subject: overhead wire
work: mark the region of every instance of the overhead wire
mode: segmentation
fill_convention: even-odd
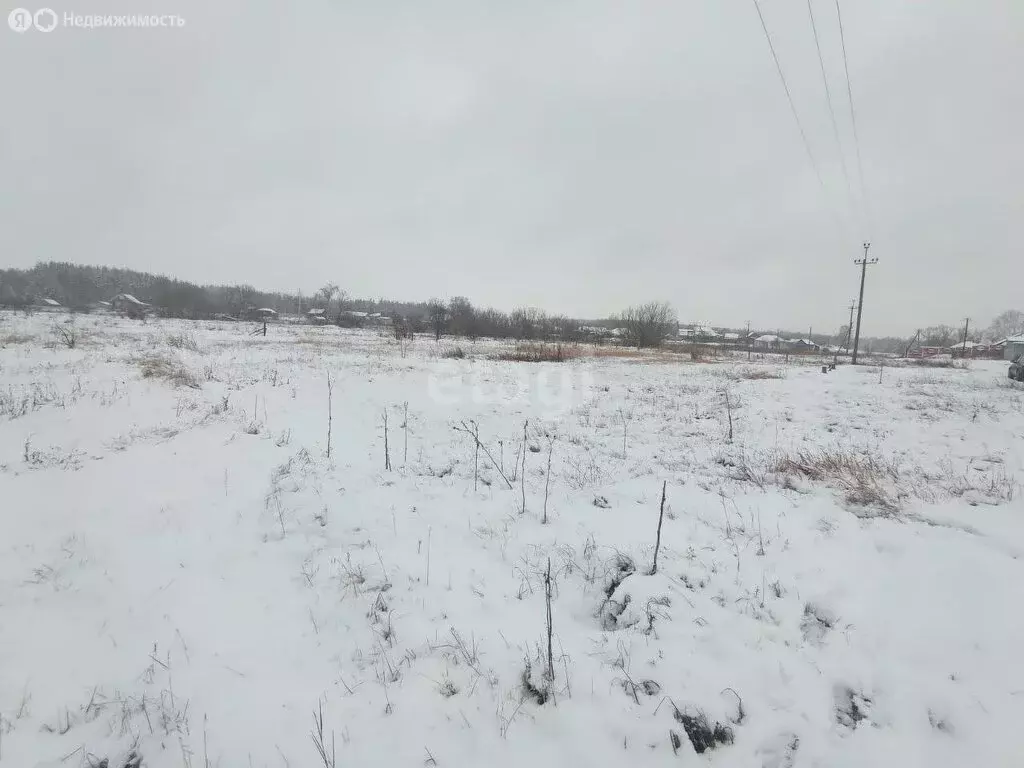
[[[779,78],[784,89],[787,100],[801,137],[805,149],[813,168],[819,185],[824,193],[825,185],[816,160],[812,151],[805,131],[796,108],[788,83],[783,72],[779,58],[769,32],[758,0],[752,0],[760,21],[763,31],[774,61]]]
[[[847,193],[852,208],[855,207],[853,193],[834,109],[831,93],[823,57],[816,23],[813,11],[812,0],[807,0],[807,6],[826,97],[827,104],[831,123],[840,159],[842,171],[846,185]]]
[[[820,189],[834,223],[843,234],[840,240],[845,240],[845,227],[842,220],[829,202],[829,196],[821,172],[795,105],[790,88],[784,74],[777,52],[766,23],[758,0],[752,0],[775,65],[778,76],[783,88],[792,114],[799,131],[802,142],[815,174]]]
[[[864,209],[865,226],[870,230],[872,219],[863,169],[855,109],[848,63],[847,49],[845,42],[845,35],[840,4],[840,0],[835,0],[835,4],[839,27],[844,67],[855,148],[855,153],[861,190],[861,198]]]

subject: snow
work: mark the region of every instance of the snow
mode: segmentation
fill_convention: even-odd
[[[468,359],[444,359],[449,340],[400,342],[380,333],[311,326],[275,326],[256,338],[245,323],[75,318],[81,338],[73,350],[52,342],[51,319],[2,314],[0,332],[0,767],[122,766],[133,749],[150,768],[322,765],[309,733],[319,706],[340,766],[668,766],[1020,766],[1024,709],[1024,519],[1018,479],[1024,469],[1024,387],[1006,380],[1005,362],[974,361],[969,368],[843,367],[824,375],[815,361],[694,363],[665,352],[591,357],[550,365],[493,361],[499,341],[461,342]],[[682,720],[701,713],[733,738],[697,755]],[[554,681],[546,680],[545,573],[551,561]],[[650,576],[663,482],[667,495],[657,573]],[[530,687],[549,688],[554,697],[543,705],[524,693]],[[526,474],[516,471],[526,419]],[[474,481],[474,428],[483,444]],[[384,468],[385,412],[391,471]]]

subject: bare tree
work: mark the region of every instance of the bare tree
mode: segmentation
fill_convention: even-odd
[[[923,346],[936,347],[948,347],[955,343],[958,337],[957,329],[943,324],[923,329],[921,333],[921,343]]]
[[[677,324],[676,312],[669,303],[656,301],[627,308],[621,315],[619,320],[626,332],[627,341],[638,348],[660,346],[664,339],[676,332]]]
[[[453,334],[462,336],[475,340],[478,334],[478,326],[475,309],[469,299],[461,297],[454,297],[449,301],[448,312],[450,328]]]
[[[444,302],[440,299],[434,298],[429,301],[427,309],[429,322],[434,332],[435,340],[439,341],[444,332],[448,315],[448,310]]]
[[[339,286],[335,283],[327,283],[318,291],[314,295],[314,299],[322,303],[324,309],[328,309],[334,296],[340,292]]]
[[[998,341],[1002,339],[1024,333],[1024,312],[1017,310],[1008,310],[995,317],[986,332],[986,336],[994,341]]]
[[[544,312],[535,308],[517,308],[511,313],[510,320],[512,334],[519,340],[531,340],[543,336],[544,330],[547,323],[547,318]]]

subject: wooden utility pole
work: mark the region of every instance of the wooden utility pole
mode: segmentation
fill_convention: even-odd
[[[878,258],[868,259],[868,253],[871,245],[870,242],[863,242],[864,257],[854,262],[861,267],[861,275],[859,297],[857,308],[857,320],[851,364],[856,364],[857,360],[862,316],[864,293],[866,274],[866,266],[878,263]]]
[[[850,353],[850,342],[852,337],[853,327],[853,314],[857,306],[857,302],[852,299],[849,308],[849,319],[847,336],[844,343],[847,353]]]
[[[966,357],[966,345],[968,338],[968,334],[970,318],[968,316],[965,320],[965,326],[963,338],[962,349],[962,357]]]

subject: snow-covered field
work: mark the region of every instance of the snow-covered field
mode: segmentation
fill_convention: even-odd
[[[1003,363],[979,362],[967,369],[843,367],[825,376],[818,365],[733,361],[700,364],[667,356],[583,357],[559,364],[496,361],[497,342],[462,343],[467,359],[444,359],[456,341],[419,339],[407,346],[375,333],[279,325],[257,338],[246,324],[77,318],[74,349],[57,338],[62,315],[0,316],[0,766],[221,766],[765,766],[1022,766],[1024,757],[1024,388],[1007,381]],[[651,575],[663,483],[666,491],[657,573]],[[546,580],[549,568],[553,632],[548,650]],[[321,711],[325,758],[315,745]]]

